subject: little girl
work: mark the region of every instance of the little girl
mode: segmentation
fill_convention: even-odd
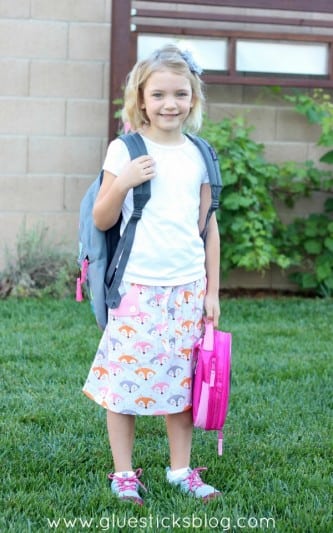
[[[113,227],[122,212],[122,229],[126,224],[133,210],[133,187],[151,179],[151,196],[138,223],[134,242],[120,288],[122,299],[118,309],[108,311],[108,322],[83,390],[86,395],[107,409],[107,425],[115,472],[108,475],[112,492],[123,500],[130,500],[142,505],[139,488],[145,488],[139,478],[143,470],[131,468],[136,415],[165,416],[170,452],[170,465],[166,470],[167,481],[190,495],[206,500],[220,495],[219,491],[201,480],[199,473],[202,468],[190,469],[192,433],[191,384],[193,366],[191,356],[192,347],[201,334],[203,312],[217,327],[219,316],[219,235],[215,215],[210,218],[205,246],[200,236],[211,200],[210,185],[205,165],[199,150],[183,133],[183,129],[196,131],[201,127],[203,99],[201,72],[189,52],[183,52],[173,45],[167,45],[154,53],[146,60],[137,63],[129,75],[125,92],[123,120],[141,134],[149,153],[131,161],[125,144],[118,138],[109,145],[104,165],[104,179],[94,206],[93,214],[96,226],[103,231]]]

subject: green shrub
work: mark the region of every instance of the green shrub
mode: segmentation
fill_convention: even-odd
[[[294,259],[294,263],[297,267],[290,277],[298,286],[307,291],[313,291],[322,296],[331,296],[333,293],[333,221],[329,214],[332,210],[329,200],[326,204],[327,213],[312,214],[307,218],[297,218],[287,227],[285,237],[286,241],[286,245]]]
[[[214,147],[219,158],[224,187],[221,196],[221,208],[217,213],[222,246],[221,263],[223,275],[238,267],[242,267],[248,270],[262,271],[274,263],[283,268],[290,266],[290,260],[284,253],[279,250],[274,240],[274,234],[280,223],[270,190],[273,180],[277,179],[278,167],[265,161],[263,156],[264,146],[253,141],[250,137],[251,128],[246,127],[242,118],[225,119],[221,122],[215,123],[207,119],[204,124],[203,135]]]
[[[291,274],[291,279],[297,283],[302,289],[315,291],[322,296],[332,296],[333,290],[333,198],[328,198],[324,205],[324,213],[313,213],[307,218],[297,219],[287,227],[287,247],[290,251],[297,250],[299,257],[297,264],[300,268]],[[331,148],[319,159],[323,164],[333,165],[333,105],[330,95],[324,93],[322,89],[315,89],[311,95],[298,93],[284,98],[293,103],[296,111],[306,116],[310,123],[315,123],[320,126],[321,132],[317,145]],[[333,193],[333,174],[330,166],[325,170],[320,171],[312,166],[310,177],[312,178],[310,190],[319,190]],[[301,184],[305,187],[302,191],[304,195],[308,195],[309,191],[304,179]]]
[[[37,225],[28,231],[24,222],[19,232],[14,252],[6,251],[6,266],[0,274],[0,297],[12,296],[19,297],[26,297],[31,296],[40,297],[46,295],[62,298],[75,293],[75,275],[76,267],[74,259],[69,253],[65,252],[61,246],[52,242],[48,234],[48,229],[41,225]]]
[[[250,139],[251,128],[246,126],[242,117],[232,119],[226,119],[217,123],[206,118],[202,134],[214,147],[219,158],[224,187],[221,196],[221,207],[217,214],[221,240],[221,265],[224,278],[234,269],[241,267],[249,271],[262,271],[274,264],[285,270],[293,266],[290,278],[303,290],[327,296],[333,295],[333,266],[332,199],[327,199],[324,213],[313,213],[308,217],[298,218],[287,225],[282,223],[276,205],[276,199],[283,202],[292,209],[298,199],[310,197],[314,191],[333,192],[333,175],[330,169],[318,169],[311,160],[301,164],[293,162],[286,162],[280,165],[267,162],[264,158],[264,146]],[[326,113],[333,113],[333,107],[325,97],[323,107],[311,115],[322,121],[323,132],[318,144],[326,145],[333,140],[333,134],[330,128],[333,115],[328,118]],[[321,158],[322,162],[330,163],[331,151]],[[307,97],[307,113],[310,108],[309,97]],[[318,102],[314,101],[313,106],[317,108]]]

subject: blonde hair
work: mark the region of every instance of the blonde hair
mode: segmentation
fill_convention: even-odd
[[[203,88],[203,83],[199,75],[201,71],[194,61],[190,53],[181,51],[176,45],[169,44],[156,51],[149,57],[146,60],[138,61],[131,71],[128,76],[124,94],[124,106],[122,112],[122,119],[125,125],[129,123],[132,130],[137,130],[147,123],[147,117],[144,110],[141,107],[143,96],[143,91],[146,83],[151,74],[160,70],[167,69],[176,74],[185,76],[190,82],[192,90],[193,100],[193,106],[187,118],[184,123],[184,127],[188,130],[194,132],[199,130],[201,126],[204,101]]]

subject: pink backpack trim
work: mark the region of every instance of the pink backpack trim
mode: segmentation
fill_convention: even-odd
[[[232,337],[231,333],[214,330],[212,321],[205,324],[205,334],[195,345],[193,351],[193,356],[195,364],[192,392],[192,409],[194,426],[207,430],[218,430],[218,454],[222,456],[222,446],[223,436],[222,429],[227,416],[230,390],[231,368],[231,355]]]

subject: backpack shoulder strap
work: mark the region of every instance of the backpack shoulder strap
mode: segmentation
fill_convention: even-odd
[[[132,160],[142,155],[146,155],[148,154],[146,146],[141,136],[137,133],[130,133],[121,135],[119,137],[126,145],[129,153]],[[149,180],[139,185],[133,189],[133,193],[134,209],[142,210],[146,203],[150,197],[150,182]]]
[[[208,211],[204,229],[201,235],[204,240],[205,240],[208,228],[209,221],[212,214],[219,206],[219,199],[222,188],[222,181],[218,159],[215,151],[211,145],[203,138],[192,134],[187,133],[186,135],[197,147],[201,153],[206,165],[208,175],[211,188],[211,205]]]
[[[133,189],[133,199],[134,209],[130,218],[118,243],[115,253],[107,270],[105,279],[106,289],[106,302],[107,306],[113,309],[117,308],[120,303],[121,297],[118,290],[130,253],[134,239],[137,222],[141,218],[143,209],[150,198],[150,179]],[[138,133],[123,134],[119,137],[127,146],[131,159],[134,159],[140,156],[148,153],[144,141]]]
[[[139,134],[135,132],[135,133],[122,134],[118,138],[122,140],[126,145],[132,160],[141,155],[147,154],[147,149],[145,144],[142,138]]]
[[[201,137],[191,134],[187,133],[186,135],[197,147],[200,151],[206,164],[207,170],[209,176],[210,184],[217,187],[222,188],[222,181],[219,164],[218,158],[216,153],[214,149],[206,140]]]

